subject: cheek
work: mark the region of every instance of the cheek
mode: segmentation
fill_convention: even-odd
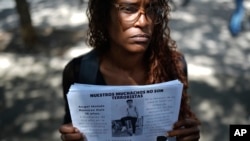
[[[120,30],[119,26],[115,25],[111,25],[113,26],[110,26],[109,31],[109,35],[111,39],[111,40],[116,42],[120,40],[122,37],[121,28]]]

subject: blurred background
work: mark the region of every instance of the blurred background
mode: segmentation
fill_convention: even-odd
[[[61,81],[62,71],[67,62],[74,57],[91,50],[85,43],[87,26],[88,22],[85,13],[88,0],[0,0],[0,126],[1,130],[0,135],[0,141],[56,141],[60,140],[58,129],[62,122],[62,118],[64,114],[64,109],[61,85]],[[229,141],[229,124],[250,124],[250,30],[244,29],[236,36],[231,34],[228,28],[229,22],[235,8],[234,0],[190,0],[189,5],[182,6],[176,5],[175,10],[171,14],[171,20],[170,24],[172,37],[177,41],[178,48],[183,52],[187,60],[188,64],[190,87],[189,91],[191,98],[191,106],[202,122],[201,131],[201,141]],[[250,15],[249,13],[245,12],[246,17]]]

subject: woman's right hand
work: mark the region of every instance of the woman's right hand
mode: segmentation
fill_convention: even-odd
[[[77,128],[73,127],[74,126],[70,123],[71,124],[65,124],[60,127],[59,131],[61,134],[61,140],[64,141],[84,141],[84,135],[81,133],[80,132]]]

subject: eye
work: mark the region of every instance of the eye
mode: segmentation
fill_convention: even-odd
[[[139,9],[135,6],[127,5],[121,5],[120,7],[120,11],[128,14],[132,14],[137,12],[138,10]]]

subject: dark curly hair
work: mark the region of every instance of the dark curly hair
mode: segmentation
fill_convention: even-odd
[[[169,0],[152,0],[149,2],[153,2],[163,11],[159,14],[160,22],[159,24],[155,24],[153,34],[152,32],[152,37],[155,37],[151,41],[145,55],[145,59],[147,63],[147,71],[148,75],[147,82],[149,84],[164,82],[171,80],[178,79],[184,84],[180,110],[179,119],[183,119],[188,117],[197,119],[198,120],[194,114],[191,110],[188,102],[189,98],[187,93],[188,85],[188,81],[183,70],[182,55],[176,49],[176,45],[175,41],[171,39],[170,34],[170,30],[168,26],[170,9]],[[109,40],[108,25],[110,21],[110,12],[113,4],[115,0],[89,0],[87,14],[89,21],[88,40],[88,44],[96,49],[100,53],[107,51],[109,47]]]

